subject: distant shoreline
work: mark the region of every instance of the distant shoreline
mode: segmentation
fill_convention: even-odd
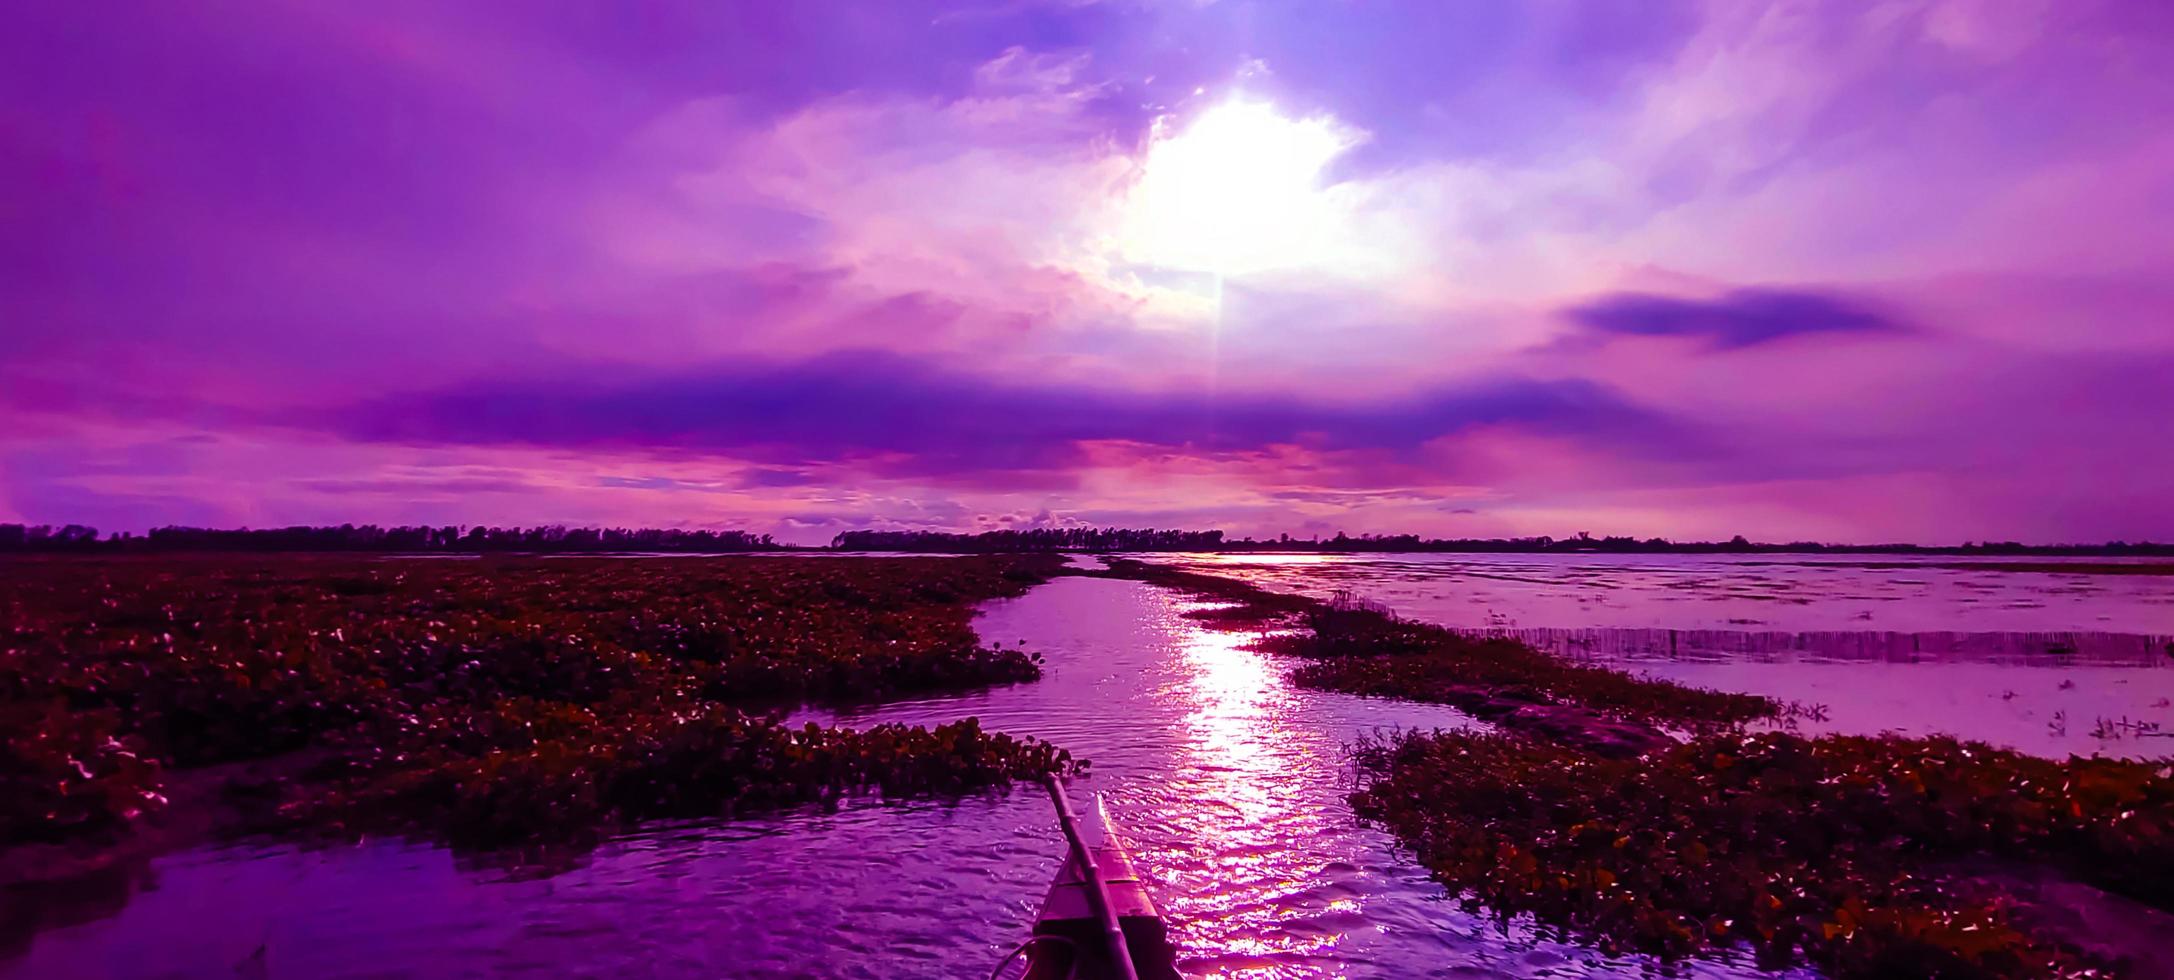
[[[865,549],[786,545],[741,549],[568,549],[534,548],[420,550],[346,547],[299,548],[114,546],[103,542],[93,547],[0,547],[0,562],[12,557],[232,556],[250,554],[446,558],[528,557],[675,558],[756,556],[958,556],[1008,554],[1127,555],[1143,554],[1265,556],[1553,555],[1583,557],[1630,557],[1656,555],[1811,557],[1892,556],[1987,559],[1968,562],[1868,562],[1862,561],[1746,562],[1742,564],[1814,565],[1874,569],[1938,568],[1956,570],[2159,576],[2174,575],[2174,559],[2173,548],[2155,545],[2151,551],[2131,550],[2112,551],[2039,545],[2026,552],[1994,552],[1945,548],[1903,548],[1841,547],[1812,551],[1773,550],[1737,551],[1688,548],[1630,551],[1538,549],[1246,549],[1185,550],[1049,548],[1003,550],[951,548],[903,549]],[[1999,560],[2016,557],[2134,559],[2093,563]]]
[[[1660,538],[1594,537],[1582,532],[1571,538],[1428,539],[1412,535],[1339,535],[1326,539],[1231,539],[1222,531],[1098,528],[1054,528],[962,534],[945,532],[856,530],[838,533],[827,547],[779,544],[769,535],[737,530],[585,528],[551,525],[524,528],[474,525],[402,526],[352,525],[222,529],[167,527],[102,535],[90,526],[0,524],[0,554],[281,553],[464,555],[511,554],[687,554],[864,552],[906,554],[1070,553],[1337,554],[1542,554],[1887,555],[2024,558],[2035,557],[2174,558],[2174,543],[2030,544],[2008,541],[1948,545],[1754,542],[1740,536],[1724,542],[1675,542]],[[2132,571],[2159,566],[2111,565],[2113,574],[2168,574],[2174,571]],[[2026,561],[2004,570],[2034,571]]]

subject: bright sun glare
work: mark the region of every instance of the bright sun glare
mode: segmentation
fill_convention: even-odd
[[[1326,165],[1364,137],[1329,118],[1290,119],[1263,102],[1231,101],[1204,112],[1179,131],[1156,133],[1129,199],[1124,247],[1128,258],[1151,265],[1228,275],[1256,272],[1302,264],[1314,258],[1334,235],[1337,204],[1320,180]]]

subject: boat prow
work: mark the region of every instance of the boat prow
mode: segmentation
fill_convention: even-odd
[[[1067,830],[1068,845],[1075,839],[1090,857],[1093,868],[1082,868],[1077,848],[1070,848],[1048,891],[1034,927],[1025,980],[1121,980],[1131,976],[1144,980],[1174,980],[1178,977],[1166,927],[1149,896],[1125,844],[1110,823],[1100,793],[1085,813],[1074,818],[1058,784],[1050,787]],[[1114,943],[1098,903],[1098,885],[1123,941]],[[1132,968],[1129,973],[1115,960],[1120,954],[1128,957]]]

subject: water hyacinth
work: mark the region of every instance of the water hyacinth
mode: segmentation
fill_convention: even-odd
[[[119,736],[120,720],[112,710],[72,710],[62,703],[0,705],[0,800],[0,841],[50,841],[111,829],[165,803],[158,791],[158,766],[141,755],[141,739]]]
[[[1363,747],[1357,754],[1365,785],[1351,799],[1358,814],[1391,830],[1437,878],[1475,905],[1561,927],[1608,948],[1680,956],[1719,946],[1746,945],[1770,968],[1804,961],[1843,976],[2084,976],[2119,969],[2039,925],[2006,897],[2001,877],[2021,867],[2052,873],[2162,908],[2174,904],[2174,782],[2164,764],[2098,759],[2046,760],[1946,738],[1832,737],[1713,733],[1634,760],[1609,759],[1539,739],[1480,733],[1415,734]]]
[[[1522,707],[1569,707],[1640,725],[1700,729],[1725,727],[1780,714],[1786,707],[1769,698],[1694,688],[1595,666],[1573,664],[1513,640],[1472,637],[1440,626],[1400,619],[1386,608],[1346,594],[1327,600],[1270,591],[1243,581],[1137,561],[1117,560],[1106,574],[1150,582],[1202,598],[1233,605],[1199,611],[1193,617],[1212,626],[1244,630],[1273,629],[1256,644],[1264,650],[1308,658],[1291,676],[1301,686],[1365,695],[1446,703],[1503,720]],[[1554,727],[1561,713],[1526,712],[1534,726]]]
[[[391,829],[485,848],[539,836],[578,835],[621,821],[833,800],[846,793],[957,794],[1074,766],[1060,749],[959,724],[936,729],[788,729],[775,715],[795,703],[855,701],[1032,680],[1041,674],[1037,655],[981,644],[970,626],[976,602],[1023,593],[1061,563],[1051,557],[859,560],[764,558],[392,560],[291,557],[25,560],[2,565],[0,668],[0,843],[109,838],[160,804],[162,773],[267,758],[305,760],[298,780],[271,789],[283,819],[343,829]]]

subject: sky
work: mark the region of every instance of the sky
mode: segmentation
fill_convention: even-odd
[[[1234,534],[1572,535],[1894,542],[2174,540],[2174,34],[2174,5],[2118,0],[1753,3],[1664,0],[811,0],[804,2],[123,1],[27,5],[0,35],[0,520],[99,526],[462,523],[744,528],[810,544],[856,527],[972,530],[1077,524],[1224,528]]]

